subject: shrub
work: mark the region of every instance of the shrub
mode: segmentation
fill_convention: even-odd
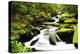
[[[31,50],[31,49],[24,46],[23,45],[22,43],[15,40],[16,41],[11,41],[10,43],[10,47],[9,51],[12,53],[19,53],[26,52],[30,52]]]

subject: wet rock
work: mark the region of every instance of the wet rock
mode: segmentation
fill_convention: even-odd
[[[26,29],[31,30],[35,28],[35,27],[30,24],[28,25],[26,25],[25,28],[28,28]]]
[[[75,43],[74,45],[76,48],[77,50],[78,48],[78,43]]]
[[[43,23],[44,21],[44,16],[37,16],[35,19],[35,23],[39,24],[38,25]]]
[[[53,19],[49,19],[48,22],[55,22],[55,20]]]
[[[67,29],[66,28],[58,30],[57,35],[58,33],[58,35],[61,39],[63,41],[67,43],[72,43],[74,31],[73,29]]]
[[[71,24],[60,24],[59,28],[70,28],[71,26]]]
[[[32,36],[34,35],[30,33],[32,32],[28,32],[24,34],[22,34],[20,35],[19,40],[20,42],[24,43],[31,40],[34,36]]]
[[[63,19],[59,19],[59,22],[57,23],[64,23],[64,20]]]
[[[38,37],[37,39],[32,42],[31,42],[30,46],[34,45],[39,39]]]
[[[41,32],[37,29],[33,29],[29,31],[24,34],[21,34],[19,38],[20,38],[19,42],[20,41],[23,43],[29,41],[35,36],[36,36]]]
[[[38,35],[39,33],[40,35],[40,30],[38,29],[33,29],[31,30],[34,36]]]
[[[56,45],[55,40],[54,43],[50,37],[49,40],[50,44],[55,45]]]

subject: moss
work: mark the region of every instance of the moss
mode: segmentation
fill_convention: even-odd
[[[73,36],[74,32],[74,30],[69,28],[61,28],[61,29],[57,31],[58,36],[62,39],[61,40],[67,43],[72,43]]]
[[[77,20],[75,19],[69,18],[71,19],[67,19],[63,22],[66,23],[75,23],[73,24],[77,23]]]
[[[68,32],[73,31],[73,29],[65,28],[62,28],[56,32]]]
[[[61,25],[59,24],[54,24],[51,26],[59,27]]]
[[[66,12],[67,13],[63,13],[61,16],[62,18],[67,17],[71,16],[70,15],[70,14]]]
[[[73,43],[78,43],[78,25],[76,25],[75,31],[73,37]]]
[[[52,26],[59,27],[61,25],[57,23],[53,24],[47,24],[47,26]],[[46,24],[45,23],[45,25],[46,25]]]
[[[60,24],[59,28],[68,28],[72,25],[69,24]]]

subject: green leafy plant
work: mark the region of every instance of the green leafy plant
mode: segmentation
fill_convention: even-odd
[[[10,45],[11,43],[11,50],[10,48],[12,54],[13,53],[20,53],[27,52],[31,52],[31,49],[24,46],[23,46],[21,42],[15,41],[11,41]]]

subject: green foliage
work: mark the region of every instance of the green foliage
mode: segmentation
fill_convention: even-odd
[[[15,41],[11,41],[10,46],[11,44],[11,50],[10,48],[12,54],[13,53],[22,53],[27,52],[31,52],[31,49],[24,46],[23,46],[21,42]]]
[[[28,29],[24,27],[29,25],[23,23],[17,22],[16,23],[12,23],[11,26],[11,32],[13,32],[18,33],[16,34],[22,33],[22,34],[28,31]]]
[[[26,20],[31,21],[29,22],[33,22],[34,18],[33,18],[29,15],[25,15]]]
[[[11,11],[12,15],[16,15],[18,13],[22,14],[26,14],[28,8],[25,6],[23,2],[11,2],[11,9],[12,13]]]
[[[65,5],[62,4],[59,6],[63,8],[60,8],[61,11],[71,13],[69,14],[74,14],[72,13],[77,14],[78,12],[78,6],[76,5],[71,5],[63,4]]]

